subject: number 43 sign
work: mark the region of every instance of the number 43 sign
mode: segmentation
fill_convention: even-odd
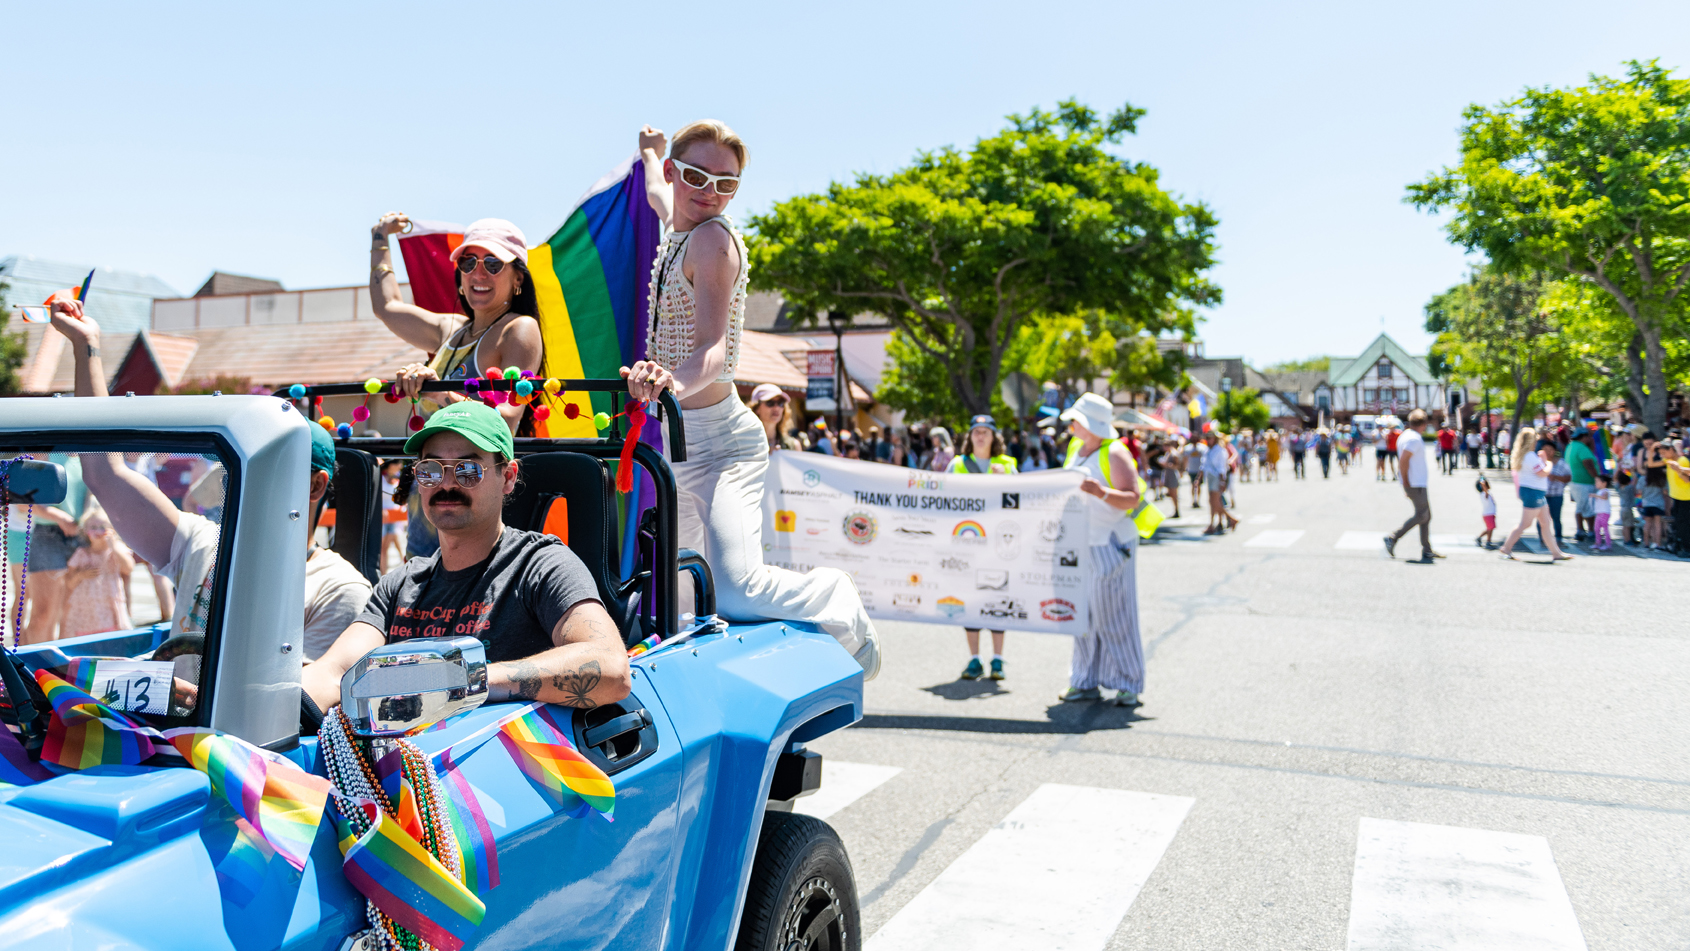
[[[163,715],[167,713],[174,673],[174,664],[168,661],[101,661],[97,663],[91,694],[112,708],[132,713]]]

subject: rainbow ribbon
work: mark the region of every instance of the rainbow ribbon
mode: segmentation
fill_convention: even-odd
[[[449,800],[449,815],[460,851],[464,885],[479,895],[500,884],[496,839],[475,789],[462,774],[452,757],[451,748],[442,752],[437,774]]]
[[[372,825],[364,835],[354,839],[345,818],[340,819],[343,870],[349,882],[387,916],[436,948],[457,951],[473,934],[485,917],[485,904],[443,866],[421,844],[373,802],[353,798],[354,808],[363,808]],[[337,812],[347,807],[337,798]]]
[[[306,773],[290,761],[237,738],[199,727],[170,730],[164,736],[192,766],[208,775],[213,790],[253,832],[297,870],[303,870],[324,811],[331,786],[327,779]]]
[[[99,765],[135,765],[153,755],[158,732],[99,702],[89,694],[46,670],[37,670],[35,676],[53,710],[49,722],[41,759],[69,768],[82,769]]]
[[[499,739],[503,742],[516,764],[531,781],[547,790],[559,803],[565,813],[578,819],[596,811],[609,819],[613,818],[615,788],[608,777],[579,753],[565,734],[553,721],[548,707],[541,706],[507,722],[500,729]]]
[[[654,634],[647,637],[628,650],[628,657],[632,658],[640,655],[654,648],[662,643],[663,640],[660,634]]]
[[[238,907],[247,907],[260,891],[269,862],[276,852],[259,831],[239,815],[226,803],[222,803],[205,825],[201,835],[220,885],[221,893]]]

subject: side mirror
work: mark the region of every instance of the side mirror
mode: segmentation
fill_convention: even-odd
[[[35,460],[14,460],[6,470],[6,494],[5,503],[51,505],[63,502],[67,494],[67,479],[65,469],[57,463]]]
[[[355,734],[364,737],[393,737],[409,735],[439,721],[481,705],[487,698],[487,665],[484,645],[472,636],[409,639],[371,650],[344,674],[341,683],[341,704]]]

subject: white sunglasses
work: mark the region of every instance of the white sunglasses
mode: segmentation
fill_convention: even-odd
[[[716,193],[725,197],[731,197],[736,193],[740,180],[740,175],[714,175],[676,159],[669,160],[681,171],[681,179],[688,186],[699,189],[707,189],[714,186]]]

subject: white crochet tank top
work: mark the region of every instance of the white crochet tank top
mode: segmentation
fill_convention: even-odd
[[[684,275],[683,267],[689,236],[714,221],[728,231],[738,250],[741,262],[729,306],[725,361],[718,381],[733,382],[739,358],[749,275],[749,262],[745,242],[726,215],[713,218],[686,232],[669,232],[664,235],[654,264],[648,292],[649,311],[652,315],[647,336],[647,359],[672,370],[691,357],[695,347],[695,296],[693,287]]]

